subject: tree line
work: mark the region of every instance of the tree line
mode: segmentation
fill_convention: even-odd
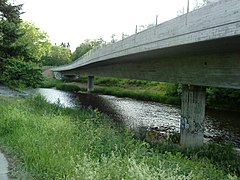
[[[37,27],[34,23],[30,22],[26,22],[22,20],[20,16],[22,13],[22,4],[16,5],[12,4],[9,0],[1,0],[0,3],[0,81],[5,84],[10,86],[19,87],[37,87],[41,82],[43,78],[42,75],[42,66],[56,66],[66,64],[78,58],[93,48],[105,42],[101,38],[96,40],[86,40],[76,48],[75,52],[71,53],[70,44],[63,42],[59,45],[55,44],[51,44],[50,40],[48,35]]]

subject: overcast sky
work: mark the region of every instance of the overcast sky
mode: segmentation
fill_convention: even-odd
[[[15,4],[24,3],[23,10],[25,12],[22,16],[22,20],[32,21],[42,30],[46,32],[50,37],[52,43],[70,42],[73,51],[85,39],[94,39],[102,37],[105,40],[110,41],[112,34],[115,34],[117,39],[120,39],[123,32],[126,34],[134,34],[136,25],[146,25],[150,23],[155,23],[155,18],[158,14],[158,23],[160,23],[173,18],[177,16],[177,12],[183,8],[187,9],[187,0],[14,0]],[[190,10],[195,6],[195,0],[190,0]]]

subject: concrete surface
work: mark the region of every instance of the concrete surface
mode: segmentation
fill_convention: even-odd
[[[2,153],[0,151],[0,180],[8,180],[8,175],[7,177],[8,169],[8,163],[6,159]]]

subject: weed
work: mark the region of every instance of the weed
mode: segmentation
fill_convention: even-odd
[[[26,98],[6,98],[0,97],[0,108],[1,112],[0,125],[0,135],[2,143],[15,155],[16,155],[23,166],[36,179],[201,179],[236,179],[236,177],[229,175],[218,169],[211,162],[215,159],[206,161],[201,160],[202,158],[195,160],[190,158],[183,153],[171,152],[173,146],[167,145],[164,152],[164,146],[158,146],[159,152],[156,147],[151,147],[149,143],[133,138],[131,134],[127,131],[120,131],[113,126],[110,119],[105,117],[98,111],[87,109],[73,109],[57,107],[46,102],[44,98],[38,96]],[[204,153],[198,154],[208,159]],[[217,149],[212,152],[217,153]],[[230,172],[230,169],[225,172]]]

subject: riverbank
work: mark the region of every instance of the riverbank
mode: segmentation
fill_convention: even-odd
[[[135,80],[122,79],[110,78],[97,77],[95,80],[95,89],[92,93],[111,95],[118,97],[127,97],[132,98],[138,100],[158,102],[168,104],[177,105],[181,105],[181,85],[174,84],[170,83],[166,83],[145,81]],[[223,110],[230,111],[236,111],[240,112],[240,90],[216,88],[211,87],[207,88],[206,107],[209,109]],[[78,82],[71,82],[52,79],[46,78],[42,86],[47,88],[51,87],[55,87],[60,90],[68,91],[72,92],[85,91],[88,89],[86,87],[87,81],[86,77],[82,77]]]
[[[180,105],[180,95],[177,94],[176,89],[178,88],[176,85],[168,83],[161,83],[142,81],[137,81],[121,79],[119,80],[112,78],[97,78],[95,81],[95,87],[92,93],[109,95],[113,95],[117,97],[127,97],[139,100],[148,101],[159,102],[163,103],[176,105]],[[45,80],[41,87],[50,88],[54,87],[59,90],[62,90],[72,92],[76,92],[80,91],[87,92],[86,84],[87,84],[85,77],[79,82],[70,82],[53,79],[45,79]]]
[[[0,97],[0,108],[2,112],[2,117],[0,120],[0,136],[5,148],[14,156],[18,157],[17,163],[22,165],[18,172],[23,175],[25,170],[36,179],[84,179],[88,178],[93,179],[134,179],[138,178],[145,179],[149,178],[154,179],[219,179],[231,179],[229,173],[233,173],[233,167],[237,166],[238,161],[230,148],[220,147],[216,145],[206,146],[200,150],[190,151],[185,151],[176,144],[164,143],[157,145],[152,145],[144,141],[138,140],[132,137],[131,133],[121,127],[116,125],[112,120],[104,116],[97,111],[86,109],[71,109],[49,104],[40,96],[34,97],[20,98]],[[18,173],[14,175],[18,179]]]

